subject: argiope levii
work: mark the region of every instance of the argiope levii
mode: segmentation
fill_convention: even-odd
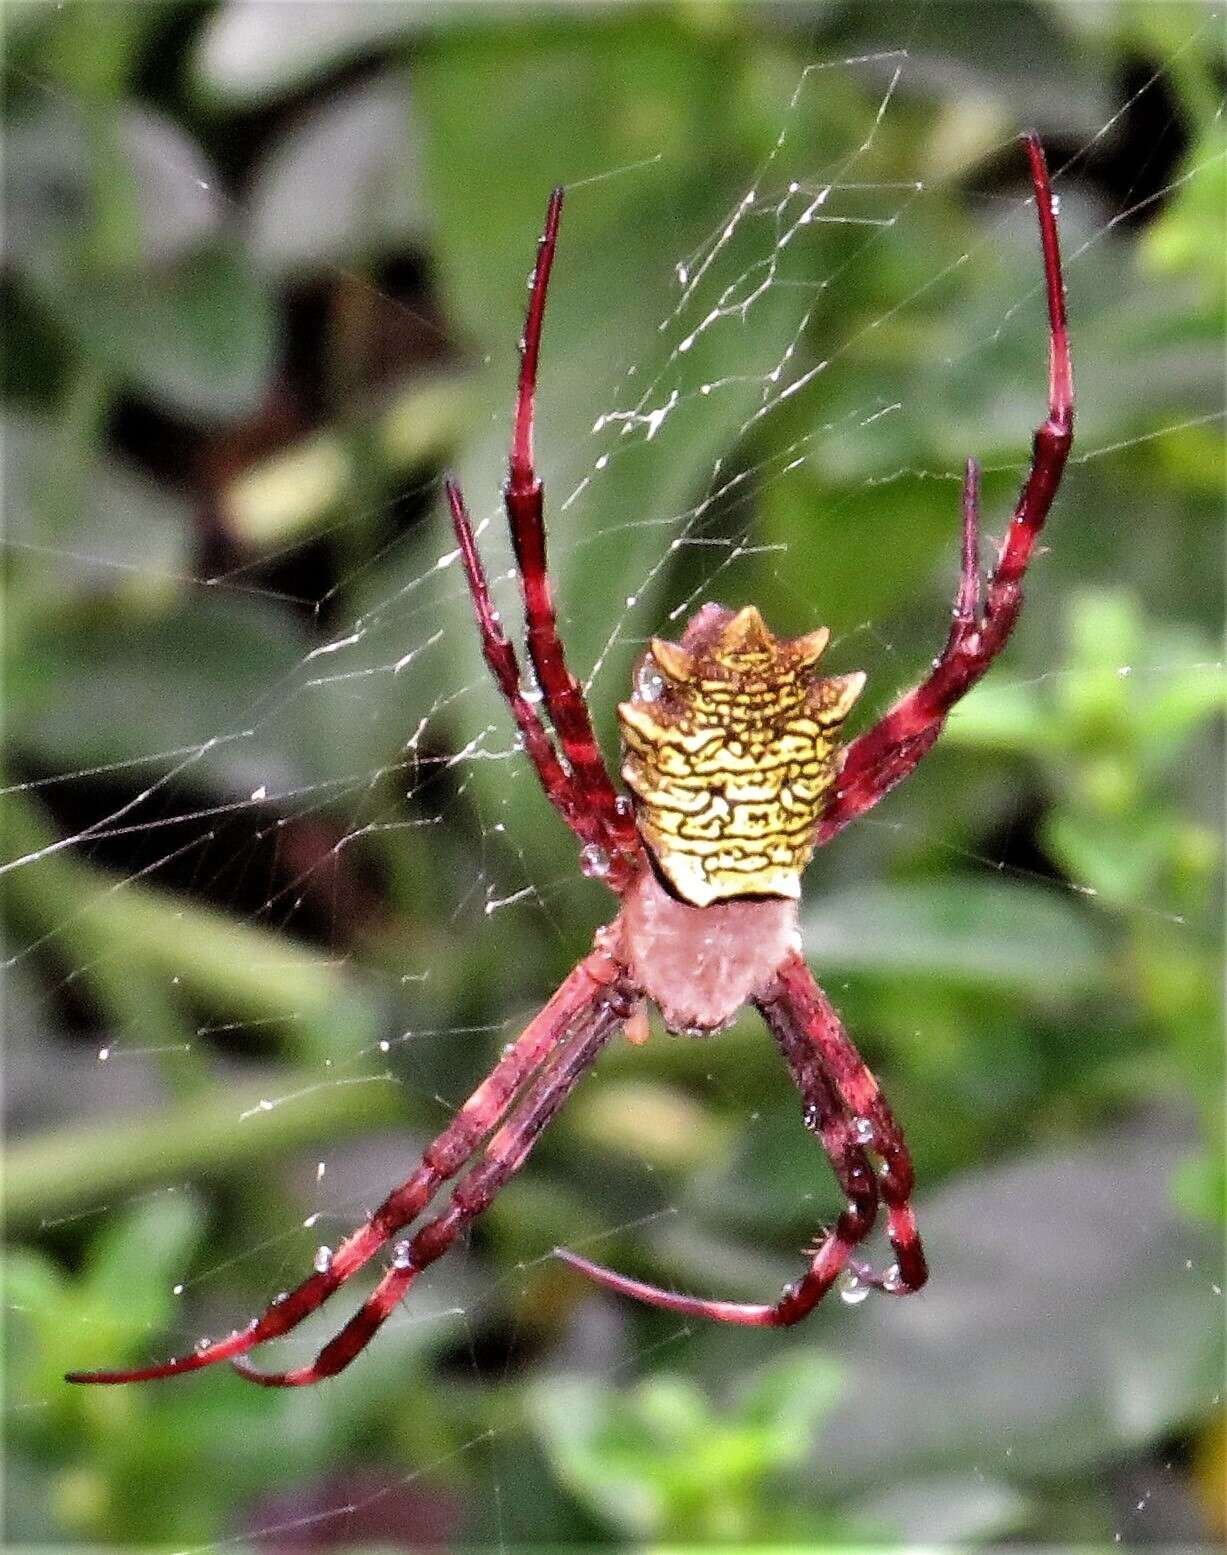
[[[632,698],[619,707],[628,797],[619,794],[603,762],[580,686],[566,666],[547,574],[542,484],[535,474],[532,435],[540,337],[564,194],[553,191],[540,244],[524,336],[505,501],[524,601],[527,651],[557,743],[524,690],[517,656],[496,615],[461,493],[451,480],[445,487],[484,652],[545,792],[581,845],[581,864],[620,898],[618,915],[424,1154],[416,1170],[314,1272],[242,1330],[164,1363],[127,1370],[71,1373],[72,1382],[115,1383],[170,1377],[230,1359],[244,1376],[268,1386],[308,1385],[340,1371],[365,1347],[425,1267],[443,1254],[525,1161],[534,1142],[619,1028],[641,1039],[647,1004],[655,1004],[669,1029],[699,1036],[720,1030],[748,1001],[762,1013],[802,1096],[805,1126],[819,1137],[848,1201],[843,1214],[816,1240],[804,1273],[769,1304],[744,1304],[665,1291],[559,1250],[566,1263],[616,1292],[686,1315],[764,1327],[793,1324],[811,1311],[845,1269],[876,1288],[905,1295],[923,1286],[928,1270],[910,1202],[914,1171],[899,1126],[802,955],[796,919],[800,877],[812,854],[907,776],[936,741],[951,708],[983,674],[1005,643],[1020,611],[1022,578],[1059,484],[1072,442],[1073,392],[1056,218],[1041,141],[1025,135],[1043,255],[1050,335],[1049,412],[1035,434],[1031,465],[981,599],[978,463],[967,460],[962,491],[962,565],[949,636],[929,675],[866,732],[842,746],[839,733],[865,683],[862,673],[822,676],[815,667],[829,636],[824,628],[792,640],[775,638],[756,609],[705,604],[690,620],[679,644],[655,639],[637,667]],[[278,1373],[260,1373],[240,1357],[296,1326],[391,1241],[392,1257],[370,1296],[310,1365]],[[882,1203],[896,1263],[880,1274],[855,1258]],[[445,1208],[398,1241],[446,1183],[459,1177]]]

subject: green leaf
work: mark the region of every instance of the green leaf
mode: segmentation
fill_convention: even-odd
[[[1227,151],[1220,122],[1207,130],[1202,139],[1187,152],[1185,173],[1174,198],[1165,203],[1158,220],[1149,227],[1143,239],[1142,253],[1144,262],[1156,273],[1187,276],[1197,284],[1205,313],[1220,318],[1227,302],[1222,261],[1221,216],[1227,204]]]
[[[1145,723],[1148,740],[1167,747],[1171,756],[1170,744],[1191,730],[1227,708],[1227,668],[1220,659],[1207,658],[1199,662],[1188,662],[1167,667],[1152,689],[1147,701]]]
[[[1119,1461],[1208,1410],[1222,1374],[1222,1298],[1213,1288],[1220,1263],[1212,1237],[1181,1220],[1171,1209],[1171,1177],[1187,1156],[1188,1142],[1159,1123],[1003,1163],[920,1198],[917,1204],[932,1276],[924,1292],[905,1301],[874,1298],[844,1314],[834,1342],[854,1386],[823,1424],[820,1446],[826,1495],[874,1492],[908,1477],[980,1463],[1032,1486],[1041,1477],[1066,1485],[1104,1462]]]
[[[307,85],[348,60],[407,35],[420,28],[433,10],[444,14],[446,7],[364,4],[338,6],[309,4],[294,11],[292,23],[281,9],[258,0],[226,0],[211,15],[197,37],[190,65],[193,86],[207,102],[232,110],[250,110]]]
[[[46,290],[64,286],[85,249],[89,221],[99,219],[98,207],[109,195],[96,190],[98,148],[91,145],[91,120],[73,101],[58,97],[38,100],[36,107],[15,117],[7,132],[10,255],[22,273]],[[135,269],[176,263],[217,233],[222,212],[216,173],[198,144],[173,120],[144,106],[120,106],[114,121],[118,172],[131,196],[130,258]]]
[[[943,743],[948,747],[961,746],[1006,754],[1030,756],[1052,749],[1055,743],[1054,719],[1043,703],[1037,688],[1029,685],[997,680],[990,678],[974,688],[957,704],[950,714],[942,734]]]
[[[99,1199],[162,1183],[177,1173],[243,1173],[258,1163],[282,1161],[288,1151],[370,1130],[374,1125],[403,1123],[404,1109],[391,1082],[366,1085],[351,1083],[333,1088],[320,1087],[315,1069],[282,1069],[279,1081],[290,1101],[269,1105],[267,1084],[233,1085],[147,1115],[92,1127],[81,1126],[32,1134],[10,1147],[9,1181],[5,1210],[11,1225],[23,1227],[93,1205]]]
[[[110,1314],[125,1355],[133,1344],[147,1340],[150,1331],[164,1328],[173,1309],[175,1298],[172,1287],[181,1276],[202,1228],[203,1213],[189,1195],[157,1195],[125,1214],[111,1219],[93,1240],[83,1288],[89,1301],[99,1310]]]
[[[420,155],[408,72],[396,70],[352,88],[296,124],[263,155],[252,182],[250,241],[254,252],[265,265],[284,271],[339,262],[352,267],[422,236],[426,219],[420,187]]]
[[[1119,818],[1117,825],[1107,825],[1103,814],[1067,808],[1046,817],[1042,829],[1046,850],[1074,880],[1109,903],[1141,905],[1158,901],[1161,878],[1179,837],[1178,824],[1170,814],[1136,810]]]
[[[618,15],[579,42],[574,22],[448,33],[420,60],[414,79],[426,134],[425,175],[436,196],[435,249],[441,284],[450,305],[480,328],[475,353],[492,364],[477,386],[476,436],[459,463],[495,593],[509,622],[521,613],[509,587],[509,548],[496,494],[505,468],[515,381],[514,354],[549,183],[571,181],[543,339],[537,410],[537,457],[545,485],[552,575],[569,663],[583,681],[600,664],[591,692],[597,729],[613,747],[613,712],[646,635],[664,623],[677,546],[703,539],[723,520],[703,503],[761,400],[761,376],[782,358],[797,328],[795,300],[787,285],[766,289],[742,319],[735,309],[710,327],[677,282],[677,256],[694,250],[734,209],[771,139],[760,141],[749,113],[763,110],[764,79],[746,65],[736,28],[705,30],[669,13]],[[506,749],[513,737],[505,709],[487,680],[465,591],[454,587],[445,600],[448,639],[463,653],[458,678],[466,693],[453,706],[457,746],[479,738]],[[476,801],[533,851],[556,847],[554,830],[536,823],[530,780],[509,785],[504,762],[477,762],[467,776]],[[728,286],[734,294],[763,254],[768,211],[761,211],[727,241],[704,285],[705,306]],[[744,141],[711,169],[705,131],[712,106],[734,92],[750,120]],[[403,573],[393,567],[364,578],[361,603],[390,597]],[[801,285],[812,281],[814,259],[796,245],[779,260]],[[693,547],[702,568],[720,570],[730,551],[715,533],[712,548]],[[432,534],[436,555],[452,548],[441,503]],[[596,192],[581,186],[596,169],[629,168]],[[501,101],[498,117],[471,112],[473,102]],[[653,361],[661,368],[648,383],[630,373]],[[552,147],[549,180],[542,175],[541,145]],[[721,593],[745,585],[721,576]],[[659,327],[680,309],[663,342]],[[620,415],[594,433],[599,416]]]
[[[9,502],[8,533],[21,572],[23,590],[35,589],[43,611],[54,597],[58,604],[101,592],[121,596],[134,607],[162,602],[178,591],[189,570],[194,543],[190,505],[117,460],[100,456],[81,472],[80,501],[54,505],[48,501],[63,452],[52,425],[20,416],[6,416],[3,429]]]
[[[766,1498],[777,1475],[804,1459],[818,1423],[831,1409],[838,1393],[836,1366],[824,1357],[793,1357],[752,1375],[739,1397],[716,1406],[688,1379],[659,1375],[620,1395],[595,1379],[558,1378],[533,1388],[529,1404],[539,1433],[564,1482],[612,1525],[636,1536],[690,1541],[721,1536],[743,1538],[770,1526],[763,1517]]]
[[[17,180],[14,189],[17,264],[26,281],[59,322],[67,339],[86,348],[95,360],[176,415],[217,423],[253,413],[262,401],[275,362],[273,300],[243,245],[221,233],[217,177],[198,146],[168,119],[145,109],[119,109],[111,116],[86,116],[56,104],[18,122]]]
[[[1090,917],[1069,894],[1026,882],[970,877],[855,888],[824,899],[803,913],[804,953],[822,978],[838,971],[858,971],[889,979],[919,977],[1035,998],[1067,998],[1102,984],[1106,970],[1105,955]]]
[[[274,319],[272,297],[247,254],[237,246],[219,243],[197,250],[170,266],[147,274],[83,276],[78,284],[90,292],[90,307],[80,295],[64,299],[61,306],[82,328],[89,350],[169,412],[204,422],[221,423],[252,415],[262,404],[274,366]]]
[[[351,775],[366,786],[365,762],[354,767],[347,726],[361,717],[361,709],[325,669],[328,660],[309,660],[310,642],[286,609],[249,595],[199,591],[176,602],[172,610],[151,615],[94,603],[52,623],[31,639],[9,687],[9,737],[63,769],[108,762],[142,762],[154,770],[178,772],[184,780],[220,784],[225,792],[247,798],[262,788],[271,799],[306,784]]]

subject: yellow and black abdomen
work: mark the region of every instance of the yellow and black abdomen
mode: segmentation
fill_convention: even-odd
[[[625,749],[622,775],[635,795],[638,828],[669,885],[684,901],[700,907],[739,896],[799,896],[799,878],[813,852],[815,827],[838,770],[838,731],[863,683],[863,676],[820,678],[810,672],[825,633],[789,642],[774,640],[753,608],[736,614],[721,610],[717,630],[695,635],[695,647],[657,642],[639,669],[636,698],[618,708]]]

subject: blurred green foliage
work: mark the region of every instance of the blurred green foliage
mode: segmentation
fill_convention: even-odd
[[[617,9],[25,0],[6,14],[5,827],[11,1145],[6,1178],[10,1542],[310,1544],[768,1542],[1209,1538],[1221,1465],[1222,1013],[1219,1009],[1223,217],[1222,23],[1198,4],[660,5]],[[984,461],[986,512],[1008,512],[1043,393],[1038,263],[1014,134],[1033,122],[1059,173],[1078,394],[1078,442],[1016,639],[911,783],[814,863],[803,908],[807,950],[906,1124],[935,1282],[917,1301],[825,1310],[788,1336],[690,1328],[586,1290],[546,1256],[563,1241],[677,1287],[759,1298],[785,1279],[837,1196],[755,1021],[707,1044],[665,1038],[612,1050],[484,1220],[348,1373],[313,1392],[265,1393],[219,1372],[147,1389],[69,1390],[63,1370],[171,1352],[243,1320],[398,1179],[608,913],[523,762],[506,759],[506,712],[486,680],[437,491],[444,460],[462,474],[509,622],[515,616],[496,504],[527,267],[547,189],[572,185],[545,340],[538,433],[564,634],[611,752],[614,709],[642,640],[707,591],[757,602],[781,632],[831,624],[840,666],[870,670],[869,714],[917,676],[940,641],[954,574],[958,467],[970,451]],[[883,230],[820,221],[786,250],[749,221],[705,251],[751,186],[768,211],[790,176],[837,177]],[[710,253],[702,298],[742,300],[777,265],[742,327],[657,329],[681,305],[677,264]],[[682,391],[655,436],[588,435],[597,417],[640,396],[631,363]],[[811,384],[757,415],[776,363]],[[321,1313],[296,1356],[337,1327]]]

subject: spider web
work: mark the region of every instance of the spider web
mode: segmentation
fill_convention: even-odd
[[[208,1190],[193,1170],[137,1166],[41,1219],[39,1237],[53,1249],[140,1222],[182,1240],[170,1319],[150,1323],[168,1355],[244,1321],[279,1285],[292,1286],[396,1183],[492,1060],[609,910],[546,808],[481,665],[455,552],[439,525],[418,523],[370,545],[375,495],[322,531],[340,560],[326,588],[306,599],[266,580],[270,555],[207,568],[133,556],[109,535],[82,551],[13,532],[9,547],[72,584],[173,586],[218,601],[218,633],[239,632],[249,671],[235,701],[210,703],[210,727],[109,760],[105,725],[132,687],[98,688],[47,713],[48,749],[81,750],[81,719],[98,721],[97,760],[23,776],[8,789],[61,821],[18,837],[4,873],[54,903],[41,922],[20,911],[7,970],[17,994],[10,1079],[37,1124],[94,1126],[130,1117],[145,1149],[175,1160],[174,1140],[144,1127],[150,1109],[200,1091],[202,1064],[232,1078],[216,1122],[301,1210],[272,1238],[247,1234],[239,1205],[219,1256],[202,1265],[173,1215]],[[1000,528],[1043,405],[1043,285],[1021,167],[973,194],[969,242],[939,264],[926,256],[941,186],[907,167],[892,129],[927,82],[910,19],[897,46],[799,65],[779,95],[769,147],[733,198],[669,228],[671,262],[646,300],[586,290],[585,225],[638,199],[659,210],[668,149],[572,178],[542,362],[537,433],[563,633],[612,751],[610,711],[647,636],[673,634],[707,597],[738,604],[768,589],[790,632],[833,626],[832,663],[872,670],[867,717],[914,681],[939,639],[953,580],[960,458],[989,443],[1019,453],[986,465],[986,529]],[[514,1402],[464,1428],[407,1434],[401,1469],[326,1474],[314,1504],[271,1496],[245,1512],[241,1535],[198,1547],[362,1539],[420,1486],[446,1485],[459,1464],[487,1506],[481,1525],[503,1545],[534,1536],[516,1454],[547,1406],[512,1395],[511,1379],[553,1342],[550,1367],[594,1377],[623,1397],[653,1368],[710,1378],[718,1350],[690,1324],[628,1330],[604,1302],[573,1310],[552,1284],[549,1236],[521,1263],[489,1255],[518,1225],[500,1211],[469,1255],[462,1243],[424,1277],[334,1396],[352,1401],[379,1375],[443,1356],[444,1376],[505,1386]],[[706,1130],[717,1160],[777,1153],[776,1110],[744,1103],[737,1069],[751,1050],[675,1042],[653,1089],[619,1053],[572,1100],[574,1144],[506,1193],[595,1257],[643,1238],[670,1267],[710,1269],[765,1293],[788,1267],[756,1248],[754,1206],[738,1206],[732,1243],[711,1227],[712,1198],[744,1183],[671,1147],[672,1135]],[[1164,1213],[1164,1185],[1192,1140],[1183,1098],[1156,1120],[1130,1118],[1078,1150],[997,1172],[981,1190],[960,1178],[920,1211],[930,1243],[956,1272],[944,1308],[987,1336],[985,1264],[1043,1256],[1045,1220],[993,1234],[970,1229],[1032,1201],[1055,1206],[1065,1249],[1094,1221],[1159,1223],[1141,1273],[1170,1297],[1173,1323],[1221,1321],[1221,1286],[1205,1244]],[[1095,387],[1110,377],[1112,333],[1139,294],[1123,290],[1118,246],[1140,214],[1218,176],[1221,149],[1188,161],[1156,190],[1096,201],[1082,178],[1148,85],[1141,82],[1057,174],[1080,397],[1079,436],[1051,545],[1067,544],[1094,467],[1221,422],[1198,389],[1161,395],[1158,423],[1120,437],[1095,411]],[[925,1410],[954,1361],[924,1336],[938,1295],[915,1310],[874,1299],[830,1319],[859,1379],[828,1422],[848,1471],[846,1504],[869,1521],[932,1537],[935,1484],[974,1506],[960,1470],[903,1465],[881,1486],[868,1465],[899,1446],[881,1418]],[[1102,892],[1089,878],[1053,877],[1005,834],[991,848],[948,840],[929,774],[926,803],[884,806],[861,824],[864,840],[813,865],[806,916],[810,958],[844,968],[830,986],[837,1003],[858,978],[854,880],[903,846],[919,859],[954,855],[961,879],[1024,881],[1079,902]],[[496,481],[509,430],[511,376],[506,351],[471,372],[486,423],[460,468],[505,622],[519,617]],[[815,538],[791,520],[842,477],[821,529],[863,567],[875,544],[917,554],[916,590],[849,615],[837,593],[815,597]],[[1115,1479],[1117,1540],[1141,1540],[1156,1503],[1165,1535],[1178,1524],[1185,1472],[1145,1455]],[[998,1430],[975,1463],[985,1528],[1016,1514],[1012,1432],[1027,1440],[1025,1474],[1038,1472],[1031,1420],[981,1401]],[[1173,687],[1223,670],[1188,630],[1117,664],[1120,679]],[[124,1005],[130,945],[158,936],[148,982],[172,1008],[207,1011],[169,1044],[139,999]],[[952,393],[964,373],[994,384],[993,403],[970,403],[961,446],[936,452],[926,432],[936,392]],[[1060,654],[1070,575],[1039,559],[1023,624]],[[1141,582],[1153,551],[1122,516],[1103,557],[1083,540],[1078,553],[1101,581]],[[930,487],[952,518],[944,551],[890,527],[890,507]],[[1062,1271],[1072,1312],[1096,1304],[1121,1269],[1095,1241],[1082,1267]],[[206,974],[174,942],[176,916],[193,957],[246,958],[247,984],[219,1015]],[[818,150],[810,131],[830,93],[862,98],[857,134]],[[991,675],[1003,706],[1070,682],[1069,667],[1010,669]],[[260,609],[289,604],[308,620],[295,652],[260,638]],[[927,368],[884,380],[881,342],[915,329]],[[864,307],[857,282],[885,253],[904,255],[893,296]],[[348,1290],[285,1344],[297,1362],[339,1326]],[[770,1189],[820,1218],[836,1205],[813,1172]],[[384,907],[427,896],[409,944],[381,933]],[[1134,908],[1182,946],[1195,928],[1173,904]],[[606,1185],[585,1169],[582,1196],[557,1186],[586,1154],[615,1164]],[[463,998],[456,949],[503,997]],[[77,1312],[79,1359],[98,1361],[94,1335],[106,1314]],[[1159,75],[1175,76],[1214,18],[1172,47]],[[1222,1407],[1215,1377],[1189,1380],[1184,1399]],[[58,1408],[51,1378],[13,1416]],[[514,252],[530,255],[536,213],[519,212]],[[937,339],[916,329],[937,297],[947,325]],[[708,1110],[740,1114],[736,1138],[704,1122]],[[984,165],[1022,163],[1005,132]],[[488,1358],[492,1313],[518,1312]],[[360,297],[395,301],[362,277],[344,276]],[[283,571],[321,536],[282,545]],[[59,796],[84,792],[97,808],[84,818]],[[551,355],[551,329],[576,345],[572,360]],[[457,1014],[499,1004],[507,1024]],[[937,1039],[922,1001],[914,1039]],[[344,730],[338,746],[319,748],[318,730]],[[278,1421],[311,1406],[292,1393]],[[679,1160],[700,1185],[682,1197]],[[192,686],[210,666],[180,666]]]

